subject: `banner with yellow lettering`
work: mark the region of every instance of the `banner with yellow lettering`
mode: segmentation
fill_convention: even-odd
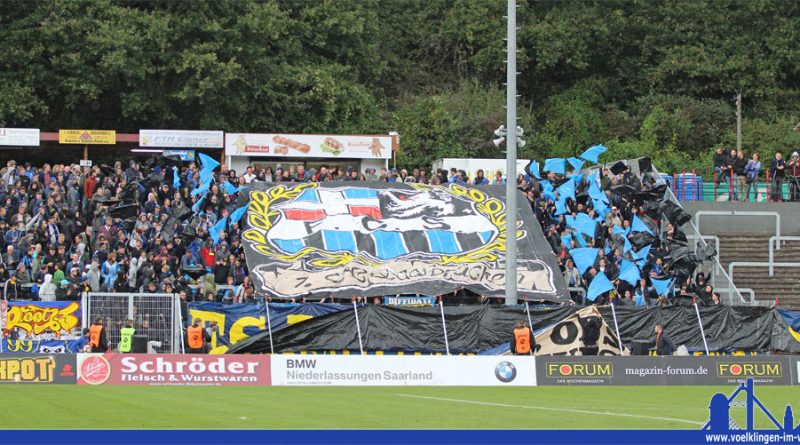
[[[200,319],[205,327],[209,327],[211,322],[217,321],[218,330],[213,332],[211,346],[211,353],[224,353],[229,346],[250,336],[267,330],[267,309],[265,304],[248,304],[230,305],[219,303],[190,303],[188,307],[190,324],[196,319]],[[353,308],[349,305],[320,303],[291,304],[269,303],[270,322],[273,333],[287,326],[309,319]]]
[[[16,302],[8,302],[4,312],[0,314],[3,321],[3,337],[9,337],[13,339],[28,340],[49,340],[62,339],[68,336],[73,337],[79,337],[81,333],[81,304],[77,301],[40,302],[30,301],[18,301]]]
[[[34,384],[45,384],[49,383],[66,384],[75,384],[77,380],[76,363],[76,354],[55,354],[53,355],[14,355],[0,356],[0,384],[6,383],[23,384],[27,383]]]

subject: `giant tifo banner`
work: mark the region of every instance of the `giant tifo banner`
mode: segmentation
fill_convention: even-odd
[[[259,293],[285,298],[305,296],[324,297],[379,296],[405,294],[440,295],[463,287],[483,295],[498,296],[505,292],[506,213],[503,187],[496,186],[479,189],[452,184],[445,186],[414,184],[352,182],[345,186],[338,182],[277,185],[256,183],[248,189],[249,199],[246,229],[243,236],[248,265]],[[517,233],[517,288],[520,296],[557,301],[568,299],[568,292],[551,251],[529,207],[523,205],[519,213],[520,224]]]
[[[76,355],[61,354],[61,355],[16,355],[0,356],[0,383],[29,383],[34,384],[57,383],[76,383]]]
[[[299,157],[330,158],[387,159],[392,157],[393,137],[388,135],[312,135],[290,134],[260,134],[226,133],[225,138],[225,153],[229,156],[262,156],[295,158]]]
[[[0,317],[3,321],[2,330],[4,338],[10,337],[27,340],[56,340],[70,335],[75,336],[80,336],[81,322],[81,303],[76,301],[39,302],[29,301],[16,301],[0,306]]]
[[[97,385],[104,384],[127,385],[213,386],[232,385],[270,385],[270,359],[268,355],[219,355],[215,356],[191,354],[182,355],[172,354],[155,355],[151,354],[77,354],[78,384]]]
[[[229,346],[244,339],[267,330],[267,306],[263,304],[245,304],[233,305],[203,302],[205,303],[189,303],[188,308],[189,316],[187,321],[192,322],[198,318],[205,325],[216,320],[220,331],[212,336],[210,353],[214,354],[226,352]],[[313,318],[348,309],[353,309],[351,305],[317,303],[297,304],[269,303],[270,327],[274,332],[293,324]]]

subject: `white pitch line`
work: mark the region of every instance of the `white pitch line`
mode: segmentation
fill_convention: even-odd
[[[414,398],[449,402],[490,406],[525,409],[563,412],[574,413],[613,416],[653,420],[679,422],[695,425],[704,425],[706,423],[683,419],[631,414],[574,409],[547,407],[508,404],[469,400],[455,399],[424,396],[405,394],[395,394],[400,397]]]

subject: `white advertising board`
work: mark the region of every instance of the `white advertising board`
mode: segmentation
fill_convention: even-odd
[[[139,131],[139,145],[142,147],[185,148],[222,148],[224,143],[224,135],[223,131],[205,131],[183,130],[151,130],[145,129]]]
[[[33,146],[38,147],[40,144],[40,129],[20,128],[0,128],[0,146]]]
[[[326,158],[387,159],[392,156],[392,137],[387,135],[319,135],[275,134],[261,134],[227,133],[225,137],[225,151],[227,156],[242,156]]]
[[[531,356],[422,356],[330,355],[271,355],[272,385],[303,386],[536,386],[535,358]]]

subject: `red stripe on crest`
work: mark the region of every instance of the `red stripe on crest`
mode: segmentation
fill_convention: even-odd
[[[288,219],[293,220],[315,221],[316,220],[323,219],[326,215],[325,210],[315,210],[293,209],[285,209],[284,213]]]
[[[379,207],[367,206],[358,206],[350,205],[349,208],[350,214],[354,216],[369,216],[375,219],[381,219],[382,217]]]

